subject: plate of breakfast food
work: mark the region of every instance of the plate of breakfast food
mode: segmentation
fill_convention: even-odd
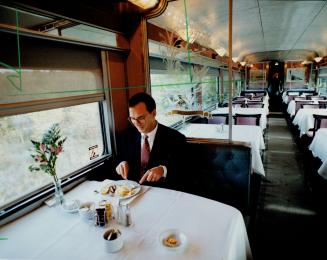
[[[107,183],[101,188],[100,193],[103,195],[107,195],[120,198],[121,199],[126,199],[132,197],[140,192],[141,188],[140,184],[136,182],[128,180],[120,180],[122,181],[118,181]]]
[[[159,236],[159,242],[162,247],[170,251],[183,251],[186,247],[187,243],[187,239],[186,235],[182,232],[176,229],[170,229],[163,231]]]

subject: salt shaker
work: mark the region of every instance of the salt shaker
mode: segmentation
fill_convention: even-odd
[[[124,222],[124,210],[120,202],[120,200],[117,206],[116,217],[115,217],[117,222],[120,224],[123,224]]]
[[[125,226],[130,226],[132,223],[132,221],[130,209],[128,205],[128,204],[126,205],[124,211],[125,209]]]

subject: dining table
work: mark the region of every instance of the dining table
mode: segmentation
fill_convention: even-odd
[[[298,126],[298,127],[300,131],[300,137],[308,132],[309,130],[314,128],[314,119],[313,114],[323,115],[327,115],[327,109],[306,109],[300,108],[302,109],[299,109],[295,116],[293,120],[293,124]]]
[[[232,141],[239,141],[248,143],[251,147],[252,163],[252,171],[261,175],[265,177],[265,172],[261,157],[262,153],[265,149],[265,145],[262,131],[259,126],[249,125],[232,125]],[[216,139],[229,140],[229,125],[206,124],[190,123],[188,123],[178,130],[187,137],[204,138],[212,138]]]
[[[115,204],[129,204],[132,225],[128,226],[118,224],[115,218],[109,220],[105,226],[97,226],[94,221],[86,220],[81,217],[80,212],[68,212],[60,206],[50,207],[44,204],[31,212],[1,227],[0,232],[0,259],[154,259],[224,259],[233,260],[252,259],[252,255],[245,224],[242,214],[235,208],[219,202],[179,191],[141,185],[139,191],[129,199],[101,194],[102,186],[116,182],[111,180],[97,181],[91,181],[87,180],[72,189],[64,195],[66,201],[93,202],[100,205],[104,200],[115,208]],[[168,230],[176,230],[185,236],[180,250],[171,250],[163,245],[159,236]],[[120,230],[123,246],[118,252],[108,253],[105,249],[106,240],[102,236],[109,229],[116,229]]]
[[[318,174],[322,176],[323,178],[327,180],[327,133],[327,129],[325,128],[320,128],[315,134],[315,135],[309,147],[314,157],[318,157],[321,161],[322,163],[318,170]]]

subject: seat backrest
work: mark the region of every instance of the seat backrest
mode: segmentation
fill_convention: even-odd
[[[310,96],[310,99],[316,101],[323,100],[327,99],[323,96]]]
[[[319,109],[319,104],[301,104],[301,108],[306,109]]]
[[[233,102],[234,101],[244,102],[246,99],[246,97],[242,96],[237,96],[233,98]]]
[[[238,142],[230,143],[226,141],[211,139],[204,139],[188,138],[188,147],[190,167],[189,171],[188,188],[188,192],[201,196],[222,202],[235,207],[245,214],[249,212],[250,208],[250,189],[251,167],[251,148],[245,143]]]
[[[222,113],[220,114],[212,114],[212,117],[209,117],[208,120],[208,124],[228,124],[229,121],[228,120],[229,115],[226,113]]]
[[[311,104],[315,101],[309,100],[295,100],[295,116],[296,114],[299,109],[300,109],[302,104]]]
[[[261,102],[247,102],[246,107],[251,108],[263,108],[264,106],[265,105]]]
[[[318,100],[319,108],[327,108],[327,100]]]
[[[263,102],[263,97],[253,97],[251,100],[251,101],[262,102]]]
[[[234,124],[237,125],[255,125],[259,126],[260,124],[260,122],[261,114],[237,114],[237,113],[233,116],[234,118]]]
[[[265,93],[263,92],[257,92],[259,93],[255,93],[255,97],[264,97],[265,95]]]
[[[239,102],[233,101],[232,103],[232,107],[237,108],[244,107],[245,105],[245,103],[243,102]]]
[[[314,136],[318,129],[323,128],[327,128],[327,115],[323,115],[313,114],[314,119],[314,123],[313,136]]]

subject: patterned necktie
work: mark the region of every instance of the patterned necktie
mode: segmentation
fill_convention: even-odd
[[[147,167],[150,155],[150,146],[148,140],[148,136],[146,135],[144,135],[143,141],[141,147],[141,176],[143,176],[146,171],[146,167]]]

